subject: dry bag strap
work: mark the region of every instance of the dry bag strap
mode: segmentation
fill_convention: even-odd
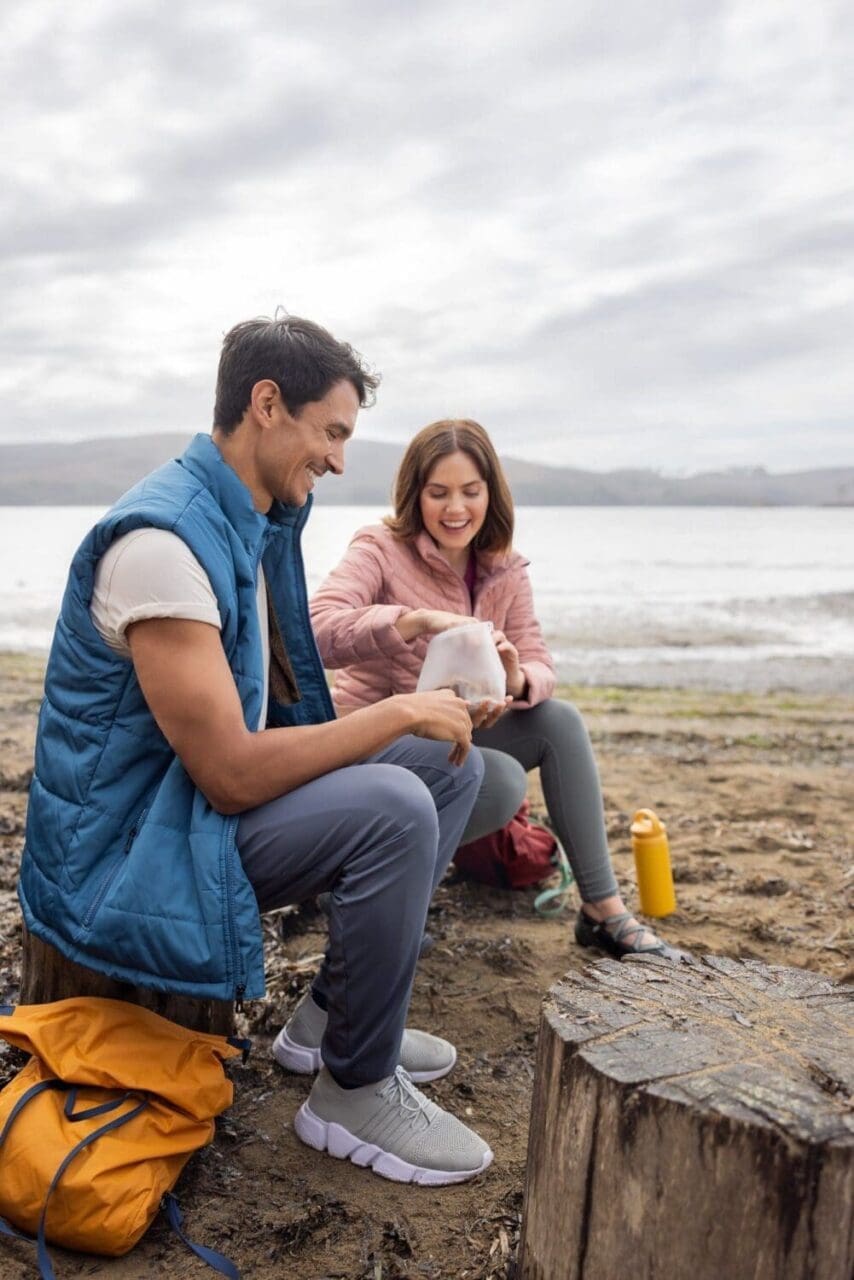
[[[46,1194],[38,1229],[38,1258],[42,1280],[56,1280],[52,1267],[46,1245],[45,1231],[46,1217],[49,1199],[66,1169],[75,1157],[101,1137],[127,1123],[149,1105],[148,1099],[141,1099],[136,1106],[127,1112],[103,1125],[78,1143],[65,1157],[54,1175]],[[128,1094],[117,1100],[116,1106],[132,1096]],[[71,1118],[83,1118],[79,1115]],[[110,1110],[115,1109],[111,1103]]]
[[[30,1087],[17,1101],[8,1116],[0,1136],[0,1148],[2,1146],[14,1121],[24,1106],[36,1096],[45,1091],[57,1091],[68,1090],[71,1086],[56,1078],[52,1078],[41,1081]]]
[[[2,1147],[13,1122],[23,1107],[34,1097],[47,1090],[60,1090],[66,1087],[62,1081],[54,1079],[49,1079],[38,1083],[25,1092],[18,1100],[7,1118],[6,1122],[0,1135],[0,1147]],[[0,1233],[23,1241],[32,1244],[36,1243],[35,1239],[19,1230],[0,1216]]]
[[[252,1048],[252,1043],[251,1039],[234,1036],[227,1036],[227,1043],[231,1046],[241,1051],[242,1057],[242,1063],[245,1067],[249,1059]]]
[[[0,1233],[37,1245],[37,1257],[41,1280],[56,1280],[46,1242],[45,1229],[48,1203],[64,1172],[77,1155],[101,1137],[127,1123],[149,1105],[148,1099],[143,1098],[128,1111],[101,1126],[82,1140],[66,1155],[53,1177],[46,1193],[36,1238],[31,1237],[0,1218]],[[64,1091],[68,1094],[64,1109],[67,1119],[76,1121],[113,1111],[127,1101],[139,1097],[135,1094],[126,1093],[103,1104],[75,1111],[78,1087],[58,1079],[49,1079],[38,1083],[25,1092],[14,1106],[0,1134],[1,1147],[16,1117],[27,1103],[45,1090]],[[181,1214],[174,1196],[167,1193],[162,1202],[170,1224],[182,1241],[205,1263],[232,1280],[240,1280],[239,1271],[229,1259],[213,1250],[190,1241],[184,1233]]]
[[[77,1100],[78,1086],[67,1086],[68,1092],[64,1108],[64,1114],[69,1121],[76,1122],[114,1111],[126,1101],[138,1095],[129,1091],[110,1101],[77,1111],[74,1110]],[[136,1111],[130,1114],[136,1114]]]
[[[15,1238],[30,1244],[34,1244],[35,1240],[13,1226],[0,1216],[0,1234]]]
[[[558,916],[565,908],[568,901],[568,892],[573,882],[573,878],[566,855],[559,842],[557,842],[556,856],[560,879],[559,886],[547,889],[538,894],[534,901],[534,908],[538,914],[548,917]]]
[[[165,1210],[169,1224],[184,1244],[209,1266],[224,1275],[230,1280],[240,1280],[240,1274],[234,1263],[222,1254],[205,1246],[192,1242],[183,1231],[183,1219],[176,1197],[171,1193],[166,1193],[161,1202],[161,1207]]]
[[[142,1099],[128,1111],[97,1129],[79,1142],[63,1159],[53,1177],[46,1193],[40,1217],[37,1235],[34,1239],[3,1223],[5,1233],[37,1245],[37,1257],[41,1280],[56,1280],[46,1242],[45,1229],[47,1208],[52,1194],[66,1169],[76,1156],[103,1135],[124,1125],[149,1105],[147,1099]],[[28,1090],[18,1101],[9,1116],[0,1137],[0,1146],[5,1139],[12,1123],[23,1107],[36,1096],[46,1090],[64,1090],[70,1094],[72,1105],[70,1109],[67,1101],[65,1109],[66,1115],[73,1120],[84,1119],[85,1112],[73,1113],[73,1103],[76,1098],[77,1087],[57,1079],[50,1079],[38,1083]],[[103,1106],[88,1109],[88,1114],[100,1114],[107,1110],[111,1110],[137,1095],[127,1093]]]

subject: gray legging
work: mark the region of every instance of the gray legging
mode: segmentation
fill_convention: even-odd
[[[601,788],[590,739],[580,713],[570,703],[551,698],[531,708],[505,712],[491,729],[475,731],[472,739],[481,750],[485,766],[483,782],[463,836],[463,843],[505,826],[526,795],[527,771],[539,766],[547,812],[570,863],[582,900],[593,903],[618,893],[607,844]]]

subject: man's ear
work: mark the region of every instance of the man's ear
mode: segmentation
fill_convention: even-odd
[[[250,399],[250,410],[260,426],[265,427],[270,426],[277,409],[284,407],[278,387],[274,380],[266,379],[258,382],[252,387]]]

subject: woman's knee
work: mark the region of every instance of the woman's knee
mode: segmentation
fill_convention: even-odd
[[[513,757],[501,751],[500,785],[506,798],[506,805],[510,811],[510,818],[515,814],[527,796],[528,776],[522,765]]]
[[[534,717],[538,730],[551,739],[568,738],[574,740],[585,739],[589,736],[583,717],[575,705],[562,699],[550,698],[527,711],[525,714]]]
[[[469,825],[485,832],[500,829],[513,817],[527,796],[527,775],[523,767],[515,758],[500,750],[486,748],[481,751],[484,762],[484,773]]]

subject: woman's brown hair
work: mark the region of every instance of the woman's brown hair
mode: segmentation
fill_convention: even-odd
[[[514,510],[510,489],[495,449],[485,429],[474,420],[455,420],[447,419],[430,424],[418,432],[407,447],[396,476],[393,489],[394,515],[383,520],[397,539],[404,541],[413,541],[424,528],[420,507],[421,492],[436,464],[443,458],[458,451],[464,452],[471,458],[488,487],[489,503],[484,523],[473,540],[474,549],[496,553],[506,553],[511,549],[514,526]]]

